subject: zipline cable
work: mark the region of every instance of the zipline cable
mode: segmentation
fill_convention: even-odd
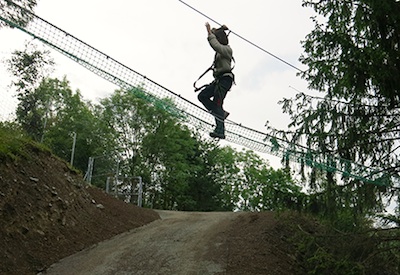
[[[302,72],[304,71],[288,62],[274,54],[268,51],[254,43],[242,36],[235,32],[231,30],[230,31],[230,32],[246,42],[257,48],[262,51],[273,57],[278,60],[295,69],[300,72]],[[193,7],[181,0],[177,0],[180,2],[196,12],[205,17],[216,24],[220,26],[223,26],[220,23],[208,16],[197,9]]]

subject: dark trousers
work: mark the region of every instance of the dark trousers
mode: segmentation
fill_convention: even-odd
[[[216,127],[215,132],[224,134],[225,130],[224,123],[224,117],[223,102],[225,98],[227,93],[230,89],[234,80],[228,76],[224,76],[218,79],[217,79],[210,84],[199,93],[198,98],[200,102],[204,105],[206,109],[210,111],[215,117],[216,123]]]

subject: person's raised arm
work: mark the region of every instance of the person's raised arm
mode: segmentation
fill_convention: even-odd
[[[205,25],[208,33],[209,36],[211,33],[212,33],[210,25],[207,21]]]

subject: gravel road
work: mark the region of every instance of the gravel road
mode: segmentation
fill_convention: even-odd
[[[220,272],[224,273],[226,260],[220,258],[227,253],[218,253],[218,249],[224,241],[224,232],[232,221],[237,217],[238,213],[226,212],[213,212],[209,213],[193,212],[157,211],[161,219],[144,226],[117,236],[78,253],[70,256],[51,266],[44,274],[52,275],[91,274],[101,275],[106,274],[183,274],[187,275],[194,274],[216,274]]]

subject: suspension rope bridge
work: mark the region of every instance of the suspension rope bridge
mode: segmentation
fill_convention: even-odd
[[[204,109],[184,98],[180,95],[162,86],[75,37],[11,1],[6,2],[11,4],[29,19],[29,23],[25,25],[9,16],[4,10],[0,11],[0,19],[11,27],[19,29],[78,63],[82,66],[108,81],[115,84],[121,88],[132,92],[139,96],[143,96],[156,107],[162,108],[173,114],[177,115],[189,125],[203,131],[210,132],[214,127],[214,117]],[[345,178],[349,178],[372,184],[387,186],[392,181],[392,176],[377,168],[367,167],[345,159],[322,153],[300,145],[292,143],[281,138],[249,128],[230,120],[226,120],[226,140],[253,150],[277,156],[293,162],[304,164],[311,167],[334,173],[339,173]]]

